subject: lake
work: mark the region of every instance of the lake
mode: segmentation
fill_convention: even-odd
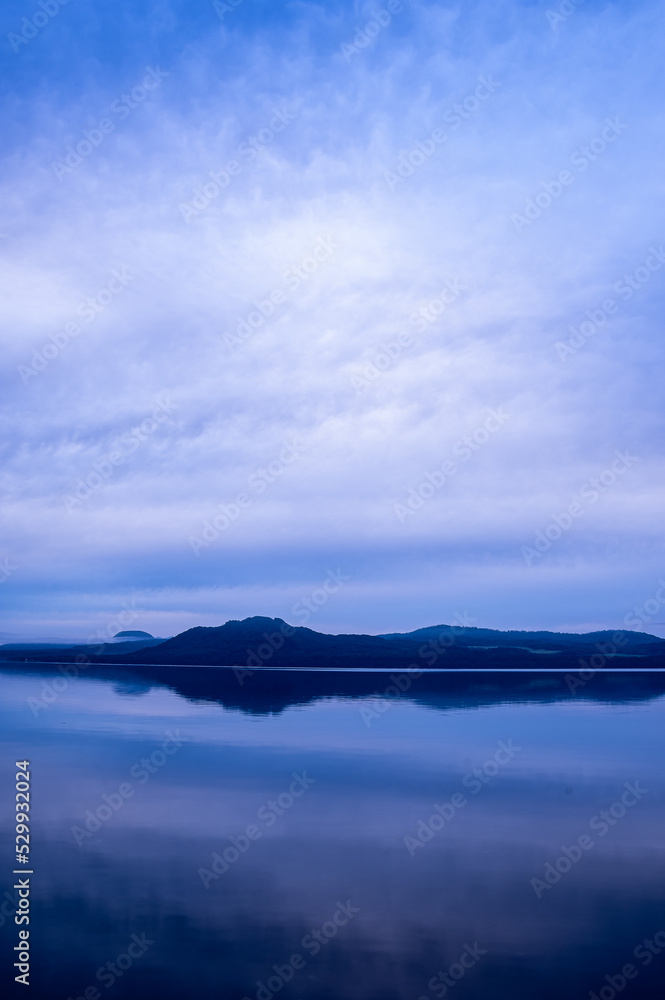
[[[101,997],[218,1000],[435,1000],[557,1000],[574,998],[660,1000],[665,972],[665,674],[632,675],[604,672],[573,691],[556,672],[507,678],[439,673],[416,677],[318,672],[268,671],[247,681],[230,669],[178,669],[114,678],[110,669],[68,679],[53,666],[0,668],[2,755],[0,929],[4,982],[24,996],[11,971],[18,930],[14,922],[14,762],[31,762],[30,997],[51,1000]]]

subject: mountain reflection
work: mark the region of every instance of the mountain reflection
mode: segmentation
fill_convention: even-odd
[[[515,678],[426,676],[397,699],[376,697],[390,680],[362,675],[262,675],[260,690],[239,686],[231,671],[204,671],[160,678],[78,678],[36,719],[28,706],[52,675],[1,670],[3,780],[11,781],[9,762],[29,752],[34,779],[34,998],[104,996],[123,998],[251,1000],[414,1000],[444,997],[502,1000],[586,998],[621,980],[621,968],[632,962],[637,973],[624,994],[636,1000],[660,997],[665,957],[654,953],[648,966],[633,953],[665,928],[663,825],[665,818],[665,783],[661,775],[665,706],[662,675],[598,676],[596,689],[573,695],[555,674]],[[0,940],[7,957],[14,943],[15,928],[2,910]],[[628,808],[612,810],[630,783],[643,790]],[[604,810],[611,819],[605,834],[590,822]],[[3,813],[3,851],[9,842],[9,814]],[[589,850],[573,848],[585,834],[594,840]],[[389,705],[373,719],[360,710]]]

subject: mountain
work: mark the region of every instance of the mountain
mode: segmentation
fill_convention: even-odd
[[[280,618],[252,617],[241,621],[233,620],[217,627],[195,627],[165,641],[156,640],[45,650],[14,650],[0,647],[0,658],[7,660],[62,661],[84,656],[89,663],[222,666],[238,666],[250,669],[303,667],[347,669],[354,668],[381,668],[385,670],[468,669],[540,669],[547,667],[573,670],[613,667],[646,669],[665,667],[665,640],[644,633],[620,631],[603,631],[585,634],[493,630],[459,626],[437,625],[407,633],[375,636],[359,634],[327,635],[305,627],[292,627]]]
[[[363,635],[328,635],[303,627],[292,627],[281,619],[256,616],[241,621],[232,620],[219,627],[195,627],[163,643],[158,647],[123,656],[123,662],[145,663],[220,665],[235,665],[259,668],[263,666],[282,667],[338,667],[364,666],[389,668],[403,666],[414,657],[411,643],[400,641],[388,642],[379,636]]]
[[[136,630],[129,630],[127,631],[120,631],[113,636],[114,639],[151,640],[156,638],[150,634],[144,631]]]
[[[614,642],[614,636],[621,636],[617,648],[622,652],[644,653],[651,656],[658,645],[665,649],[665,640],[647,633],[610,630],[605,630],[588,633],[563,633],[547,631],[500,630],[471,627],[437,625],[418,629],[412,632],[384,634],[383,638],[393,640],[403,639],[421,643],[435,639],[447,630],[454,633],[457,645],[462,645],[468,648],[486,649],[503,647],[530,649],[536,652],[562,651],[581,647],[590,648],[597,653],[603,644]]]

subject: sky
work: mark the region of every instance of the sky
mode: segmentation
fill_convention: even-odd
[[[662,328],[664,296],[662,6],[656,2],[424,0],[318,3],[283,0],[131,0],[110,4],[81,0],[6,0],[1,14],[2,138],[0,245],[3,300],[1,393],[3,526],[0,542],[0,638],[91,638],[133,627],[162,636],[260,613],[327,632],[395,632],[438,623],[576,631],[633,628],[664,635]]]

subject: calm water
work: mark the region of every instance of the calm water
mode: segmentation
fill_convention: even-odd
[[[558,678],[537,677],[528,690],[505,690],[489,678],[425,678],[399,698],[381,696],[390,678],[363,678],[360,688],[337,678],[274,674],[240,687],[231,670],[190,673],[174,691],[172,671],[165,681],[82,677],[68,684],[46,708],[35,701],[54,694],[52,671],[29,675],[2,669],[0,676],[2,743],[0,861],[2,982],[12,986],[12,949],[17,940],[12,900],[14,760],[30,759],[32,776],[32,986],[8,991],[34,998],[114,998],[298,1000],[432,1000],[436,997],[541,1000],[595,996],[661,1000],[665,972],[665,677],[651,676],[640,691],[619,677],[599,676],[573,697]]]

